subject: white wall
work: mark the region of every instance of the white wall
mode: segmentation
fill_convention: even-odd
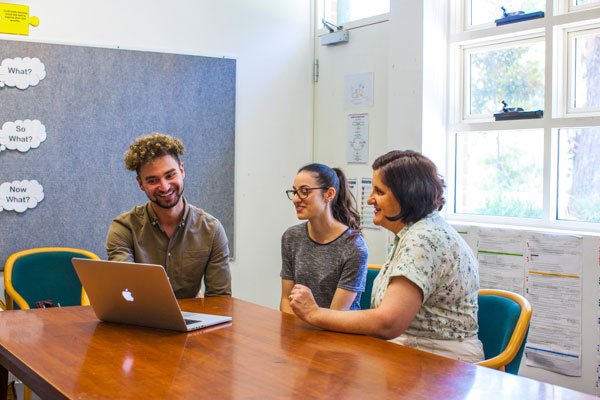
[[[387,138],[388,150],[402,150],[411,149],[420,152],[422,143],[421,137],[423,112],[423,7],[422,1],[390,0],[390,30],[388,70],[388,84],[389,88],[388,105],[388,134]]]
[[[212,56],[225,56],[237,59],[235,228],[236,251],[232,265],[233,292],[236,297],[260,304],[278,308],[280,292],[280,235],[296,221],[283,191],[290,186],[298,166],[312,161],[312,14],[310,2],[302,0],[264,0],[252,2],[241,0],[173,0],[169,1],[141,0],[91,2],[74,0],[32,0],[19,3],[30,6],[30,15],[40,18],[39,27],[30,27],[30,36],[0,35],[1,39],[52,42]]]

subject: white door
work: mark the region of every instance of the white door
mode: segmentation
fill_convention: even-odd
[[[371,165],[376,158],[387,151],[387,122],[388,116],[387,107],[388,40],[389,22],[381,17],[370,18],[366,26],[350,22],[343,27],[349,31],[349,42],[326,46],[320,45],[320,36],[329,31],[320,28],[316,34],[315,53],[318,64],[318,77],[315,83],[315,115],[314,160],[332,167],[339,167],[345,172],[347,177],[359,179],[372,176]],[[368,162],[363,164],[348,163],[346,157],[348,115],[353,114],[364,114],[368,114]],[[373,105],[369,107],[344,108],[344,78],[348,76],[362,73],[373,73],[374,82]],[[369,246],[369,263],[382,264],[386,257],[387,232],[381,229],[362,229]],[[318,20],[315,27],[322,28],[322,23]],[[359,192],[358,204],[361,201]]]

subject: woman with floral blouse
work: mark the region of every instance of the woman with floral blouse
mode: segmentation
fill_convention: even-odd
[[[438,213],[444,205],[443,192],[444,182],[438,175],[435,165],[425,156],[413,151],[392,151],[376,159],[373,165],[373,190],[367,202],[375,207],[374,223],[396,234],[393,251],[374,282],[370,310],[340,311],[317,307],[309,288],[295,284],[290,295],[290,306],[299,317],[312,325],[330,330],[370,335],[390,340],[397,343],[468,362],[478,362],[484,358],[482,345],[478,338],[477,303],[479,285],[477,261],[469,247],[460,236]]]

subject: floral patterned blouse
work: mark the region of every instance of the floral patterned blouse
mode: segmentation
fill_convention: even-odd
[[[478,334],[477,318],[479,281],[477,260],[470,248],[455,230],[435,211],[417,222],[408,224],[396,235],[393,251],[374,282],[371,308],[379,307],[384,297],[391,278],[397,276],[404,276],[418,286],[423,291],[423,304],[405,332],[410,335],[435,339],[455,339]]]

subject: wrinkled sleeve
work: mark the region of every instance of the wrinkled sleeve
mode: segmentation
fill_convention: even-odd
[[[366,282],[368,249],[362,236],[358,236],[351,242],[352,248],[350,255],[344,264],[337,287],[343,289],[355,292],[364,292]]]
[[[436,265],[437,267],[436,255],[432,245],[431,240],[427,235],[413,235],[406,239],[404,246],[400,249],[401,254],[394,266],[390,276],[401,276],[405,277],[416,285],[422,290],[423,296],[423,302],[424,304],[435,289],[436,283]]]
[[[135,262],[134,258],[133,243],[133,236],[130,228],[126,226],[117,220],[113,220],[108,232],[106,242],[106,251],[108,260],[115,261]]]
[[[231,296],[231,276],[229,264],[229,255],[228,240],[223,226],[217,220],[217,225],[214,234],[209,262],[206,267],[204,278],[205,292],[205,297],[224,296]]]
[[[294,272],[293,257],[292,252],[287,239],[287,232],[282,235],[281,244],[281,250],[282,266],[280,274],[281,279],[295,281]]]

